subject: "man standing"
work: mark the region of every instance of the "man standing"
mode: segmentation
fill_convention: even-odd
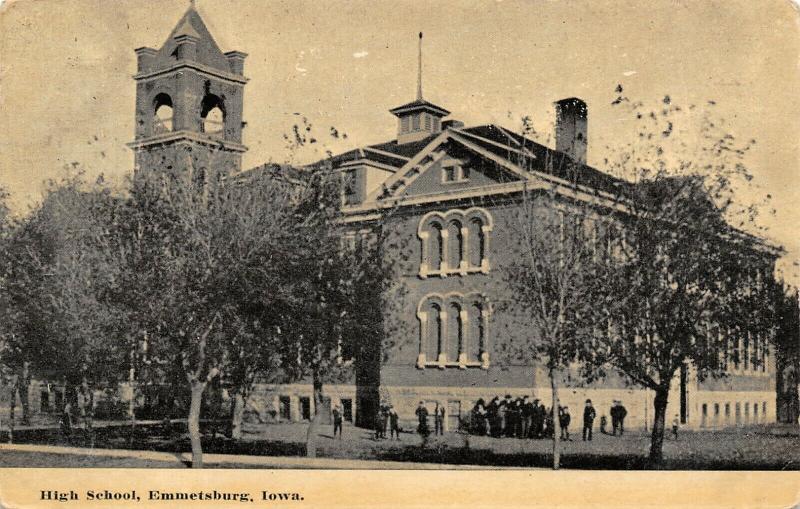
[[[418,432],[422,438],[423,446],[427,443],[427,441],[429,434],[428,422],[427,421],[428,415],[428,411],[425,406],[424,401],[420,401],[418,406],[415,412],[418,418]]]
[[[390,405],[389,410],[390,434],[390,438],[393,438],[400,441],[399,432],[400,431],[399,424],[399,417],[394,407]]]
[[[338,438],[341,439],[342,435],[342,429],[343,421],[342,410],[338,402],[333,409],[332,413],[333,415],[333,430],[334,438],[336,438],[338,431]]]
[[[502,400],[498,403],[498,408],[497,412],[498,420],[498,437],[507,435],[507,415],[509,408],[510,395],[506,395],[506,398]]]
[[[627,411],[623,404],[618,400],[617,414],[620,436],[622,436],[624,432],[624,420],[627,414]]]
[[[618,401],[614,400],[610,409],[609,413],[611,417],[612,427],[612,435],[616,436],[618,425]]]
[[[387,430],[389,418],[389,411],[391,406],[387,403],[382,406],[382,420],[381,420],[383,428],[382,429],[382,438],[385,439],[387,438]]]
[[[444,406],[437,403],[435,411],[435,435],[443,435],[443,425],[445,414],[445,410]]]
[[[544,430],[546,418],[546,409],[543,403],[539,403],[536,407],[535,420],[535,430],[534,430],[536,438],[542,438],[544,434]]]
[[[587,399],[583,415],[583,441],[589,440],[590,442],[592,439],[592,432],[593,422],[596,416],[596,412],[592,405],[591,399]]]
[[[532,414],[533,408],[531,404],[528,400],[528,396],[524,395],[522,400],[521,413],[522,424],[521,437],[526,439],[530,437],[531,426],[532,420]]]
[[[489,403],[487,407],[487,419],[489,426],[488,434],[493,437],[497,437],[499,436],[497,431],[499,427],[498,404],[499,399],[496,395]]]

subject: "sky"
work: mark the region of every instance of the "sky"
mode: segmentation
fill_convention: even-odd
[[[391,0],[196,0],[197,8],[223,51],[246,51],[245,74],[250,80],[245,89],[245,169],[269,161],[310,162],[317,154],[290,152],[282,138],[303,115],[314,125],[324,146],[335,152],[395,138],[396,120],[387,110],[416,98],[417,32],[424,32],[424,98],[451,110],[451,117],[472,125],[496,123],[516,130],[523,115],[530,115],[538,132],[552,132],[553,101],[575,95],[589,105],[589,163],[601,168],[608,146],[622,145],[634,136],[630,121],[610,104],[620,83],[630,98],[653,103],[668,93],[675,104],[706,104],[710,99],[734,136],[758,141],[747,159],[756,187],[740,195],[742,202],[757,201],[769,193],[774,215],[761,216],[769,239],[788,250],[780,265],[789,281],[800,284],[800,270],[791,263],[800,258],[800,145],[797,134],[800,130],[800,16],[791,1],[711,1]],[[134,47],[160,47],[189,4],[189,0],[7,0],[0,8],[0,184],[12,193],[12,207],[21,214],[41,197],[43,180],[62,177],[64,165],[76,164],[92,176],[103,173],[111,182],[121,182],[132,172],[133,156],[125,144],[133,139],[136,61]],[[348,135],[346,140],[324,137],[332,125]]]

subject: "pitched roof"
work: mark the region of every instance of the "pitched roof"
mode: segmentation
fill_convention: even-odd
[[[581,185],[594,189],[616,193],[625,191],[626,187],[633,185],[626,181],[612,176],[587,165],[574,161],[565,154],[549,148],[521,135],[493,124],[489,124],[465,128],[452,128],[445,130],[509,163],[509,167],[517,167],[522,173],[551,175],[575,185]],[[334,168],[338,168],[350,162],[361,161],[370,161],[399,170],[429,146],[441,133],[437,133],[415,142],[400,144],[393,140],[347,151],[308,166],[331,164]]]
[[[439,134],[434,134],[417,141],[398,145],[397,140],[392,140],[382,143],[370,146],[370,148],[393,153],[406,158],[411,158],[427,146]]]
[[[173,37],[188,36],[197,38],[201,38],[200,34],[194,29],[188,19],[184,19],[183,23],[176,29]]]
[[[153,67],[155,69],[170,67],[176,63],[173,54],[177,47],[176,37],[187,35],[198,38],[197,43],[196,62],[227,73],[232,72],[228,59],[222,52],[211,34],[201,16],[194,7],[190,6],[176,25],[165,42],[157,53]]]
[[[390,113],[397,115],[417,110],[425,110],[436,114],[443,117],[449,115],[449,111],[443,108],[423,99],[416,99],[418,100],[390,109]]]

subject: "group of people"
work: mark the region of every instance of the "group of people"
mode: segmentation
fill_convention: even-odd
[[[399,416],[393,405],[383,402],[379,406],[376,416],[375,423],[375,440],[387,439],[387,427],[390,433],[389,438],[397,440],[400,440],[400,435],[401,429],[399,425]]]
[[[531,399],[527,396],[513,398],[507,394],[503,399],[496,396],[488,404],[482,399],[478,400],[472,410],[470,422],[470,433],[496,437],[535,438],[552,438],[555,430],[553,409],[547,407],[537,399]],[[590,399],[586,399],[583,415],[583,430],[582,437],[584,441],[592,441],[593,426],[597,413]],[[624,433],[624,421],[627,411],[620,401],[615,400],[609,412],[612,418],[613,435]],[[559,406],[556,415],[559,420],[560,438],[564,440],[571,440],[569,431],[572,418],[568,406]],[[606,433],[606,416],[601,417],[601,432]]]
[[[468,431],[473,434],[496,437],[509,437],[526,439],[552,438],[555,431],[553,409],[545,406],[536,398],[531,399],[527,396],[514,398],[507,394],[503,399],[496,395],[487,404],[484,399],[478,399],[471,412]],[[418,421],[417,432],[426,440],[432,434],[443,435],[446,412],[443,405],[436,404],[433,412],[429,411],[424,401],[420,401],[415,413]],[[399,440],[401,431],[398,414],[393,405],[384,402],[379,405],[375,420],[375,440],[386,439],[388,429],[390,439]],[[609,411],[612,423],[612,435],[622,435],[624,431],[624,421],[628,411],[620,401],[615,399]],[[583,412],[583,422],[582,439],[587,442],[592,440],[593,427],[597,414],[591,400],[587,398]],[[556,414],[558,419],[561,439],[571,441],[569,429],[572,419],[568,406],[559,406]],[[334,424],[334,436],[341,435],[341,411],[338,407],[333,410]],[[600,420],[600,432],[607,434],[607,419],[604,414]],[[432,412],[434,430],[430,429],[429,421]]]
[[[417,432],[422,436],[424,441],[430,435],[430,431],[428,422],[429,412],[424,401],[420,401],[415,413],[418,419],[418,423]],[[437,404],[436,404],[433,412],[434,426],[434,435],[444,435],[444,422],[446,414],[444,406]]]
[[[612,427],[612,435],[616,436],[618,432],[621,437],[624,432],[624,420],[627,415],[627,410],[620,400],[614,400],[609,412],[610,417],[611,415]],[[606,425],[607,427],[607,420],[605,416],[601,416],[601,432],[607,434]]]
[[[540,438],[552,437],[554,431],[553,414],[552,409],[540,403],[539,399],[530,400],[528,396],[524,396],[513,399],[509,394],[502,399],[497,396],[490,400],[488,404],[482,399],[478,400],[472,410],[470,432],[479,435],[486,435],[495,437]],[[568,406],[559,406],[557,414],[561,430],[561,436],[568,440],[571,417]]]

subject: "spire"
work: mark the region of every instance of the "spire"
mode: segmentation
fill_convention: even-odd
[[[388,111],[398,118],[398,136],[397,140],[399,144],[417,141],[441,132],[441,119],[447,116],[450,112],[441,107],[427,101],[423,98],[422,79],[422,45],[423,33],[419,31],[418,52],[418,62],[417,91],[416,100]]]
[[[423,100],[422,85],[422,45],[423,33],[419,31],[418,62],[418,72],[417,95],[417,100]]]

